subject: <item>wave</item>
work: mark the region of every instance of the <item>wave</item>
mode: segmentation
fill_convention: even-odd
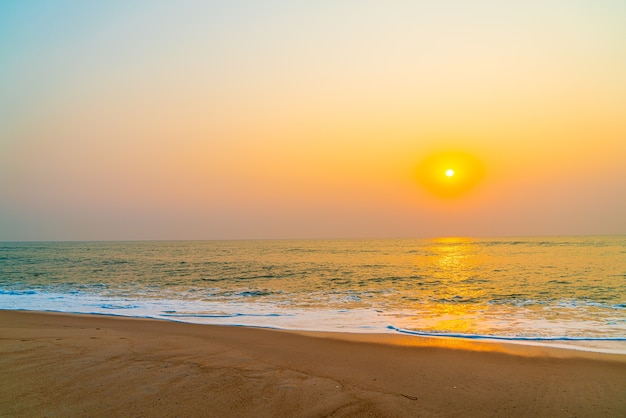
[[[292,314],[280,314],[276,313],[260,314],[234,313],[182,313],[170,311],[160,313],[161,316],[169,317],[184,318],[223,318],[246,317],[273,317],[296,316]]]
[[[28,295],[32,295],[37,293],[36,291],[32,290],[6,290],[0,289],[0,295],[10,295],[15,296]]]
[[[401,333],[411,335],[429,337],[438,337],[455,338],[488,340],[511,341],[568,341],[611,341],[615,342],[626,341],[626,337],[590,337],[568,336],[547,336],[543,337],[539,336],[509,336],[482,334],[449,333],[441,332],[433,332],[410,330],[399,328],[390,325],[386,328]]]
[[[128,305],[108,304],[100,304],[98,306],[104,309],[112,309],[116,310],[125,309],[137,309],[141,307],[137,305]]]

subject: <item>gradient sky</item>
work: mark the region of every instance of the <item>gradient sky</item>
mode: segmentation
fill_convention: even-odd
[[[554,235],[626,233],[626,4],[623,0],[459,1],[100,1],[0,1],[0,240],[67,240],[312,238]],[[468,153],[481,162],[484,172],[478,184],[462,195],[444,198],[424,188],[418,173],[421,162],[446,151]]]

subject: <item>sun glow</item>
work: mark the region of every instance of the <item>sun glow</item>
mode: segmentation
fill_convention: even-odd
[[[453,152],[442,152],[433,154],[426,158],[419,164],[417,172],[417,178],[420,184],[431,194],[441,198],[452,198],[461,196],[466,194],[476,186],[482,178],[484,173],[483,165],[477,158],[470,154],[455,151]]]

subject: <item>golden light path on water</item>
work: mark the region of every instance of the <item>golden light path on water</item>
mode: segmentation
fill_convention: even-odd
[[[426,315],[422,314],[420,319],[431,323],[433,328],[455,332],[465,332],[469,329],[475,328],[471,322],[476,320],[476,313],[486,308],[486,306],[473,303],[445,303],[450,301],[459,302],[464,300],[469,302],[480,300],[486,290],[469,283],[472,279],[472,273],[484,256],[474,250],[471,245],[472,240],[465,238],[445,238],[435,240],[431,251],[435,254],[427,259],[432,270],[443,273],[441,279],[447,281],[447,285],[440,291],[439,296],[440,303],[431,304]]]

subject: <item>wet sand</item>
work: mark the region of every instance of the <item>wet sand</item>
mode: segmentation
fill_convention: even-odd
[[[110,417],[206,416],[211,417],[380,416],[434,417],[542,416],[547,417],[626,416],[626,356],[496,344],[417,338],[409,336],[319,333],[299,333],[240,327],[197,325],[153,320],[0,310],[0,417],[68,417],[77,416]]]

